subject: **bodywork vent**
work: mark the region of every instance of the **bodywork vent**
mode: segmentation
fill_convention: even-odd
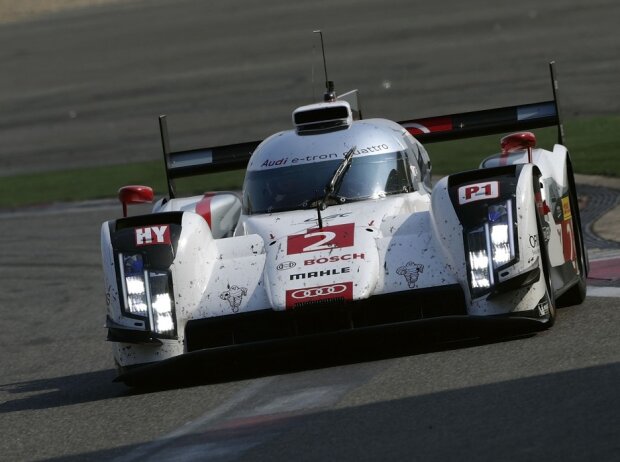
[[[344,101],[336,101],[338,102],[322,103],[300,107],[293,112],[293,122],[298,133],[304,133],[345,128],[351,125],[353,120],[351,109],[348,103]]]
[[[204,349],[267,341],[358,330],[444,316],[463,316],[467,315],[463,291],[459,285],[441,287],[440,300],[436,290],[427,290],[405,291],[379,295],[367,299],[355,301],[339,300],[321,304],[307,304],[283,311],[268,309],[238,314],[187,321],[185,332],[188,352]]]

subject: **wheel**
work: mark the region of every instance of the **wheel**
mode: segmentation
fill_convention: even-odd
[[[549,265],[548,251],[542,225],[542,218],[538,212],[537,214],[537,219],[538,237],[540,252],[540,262],[541,276],[544,280],[545,284],[545,296],[547,304],[548,316],[549,316],[548,320],[543,322],[543,328],[548,329],[555,323],[556,315],[556,303]]]
[[[559,297],[557,303],[560,307],[580,304],[585,300],[587,288],[586,284],[587,268],[585,249],[583,245],[583,238],[580,223],[578,204],[575,194],[575,190],[572,186],[569,195],[570,204],[573,215],[572,228],[575,244],[577,266],[579,273],[579,281],[567,291]]]
[[[545,281],[545,285],[546,289],[545,293],[547,301],[547,307],[549,314],[548,320],[543,323],[544,328],[548,328],[552,327],[555,322],[556,316],[556,303],[555,298],[553,295],[553,289],[547,256],[543,256],[542,248],[544,244],[541,247],[541,277],[543,277]],[[539,233],[539,240],[542,236]]]

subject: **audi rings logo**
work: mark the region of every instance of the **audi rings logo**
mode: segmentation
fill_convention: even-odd
[[[344,284],[335,284],[337,285],[327,286],[296,290],[291,293],[291,297],[294,299],[304,299],[317,297],[321,297],[329,295],[335,295],[340,294],[347,291],[348,287]]]
[[[292,289],[286,291],[286,308],[289,309],[304,305],[332,299],[353,300],[353,283],[350,281],[327,285]]]
[[[276,269],[280,271],[290,269],[296,266],[296,262],[292,261],[285,261],[287,262],[283,262],[277,265]]]

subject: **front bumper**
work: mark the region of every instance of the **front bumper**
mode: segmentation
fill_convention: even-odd
[[[330,366],[328,357],[336,361],[337,357],[353,350],[360,352],[360,346],[384,357],[395,356],[390,345],[401,344],[395,355],[412,354],[419,352],[439,351],[460,345],[467,346],[473,341],[485,342],[530,336],[541,329],[541,321],[533,318],[504,316],[490,317],[464,316],[450,316],[324,334],[263,341],[194,351],[160,361],[126,368],[114,381],[133,386],[156,385],[170,380],[179,383],[197,380],[214,381],[224,381],[250,376],[263,375],[270,372],[256,368],[257,364],[253,359],[266,355],[283,354],[289,357],[302,357],[301,361],[287,361],[290,367],[297,368],[304,363],[303,358],[309,356],[323,358],[322,365]],[[242,371],[231,369],[231,365],[243,364],[243,358],[253,367],[247,376]],[[316,363],[309,362],[311,368]],[[366,357],[368,361],[374,358]]]
[[[141,344],[162,345],[162,341],[152,335],[151,331],[136,328],[134,329],[124,325],[117,323],[107,316],[105,326],[108,330],[107,341],[116,342],[135,344]]]

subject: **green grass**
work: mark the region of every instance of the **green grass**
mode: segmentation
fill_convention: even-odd
[[[125,185],[136,184],[152,186],[156,195],[167,195],[168,190],[162,161],[154,161],[131,164],[77,169],[57,172],[39,173],[0,178],[0,208],[13,208],[27,205],[106,198],[115,198],[119,188]],[[214,190],[238,189],[243,181],[244,170],[230,171],[210,175],[177,180],[177,191],[197,193]]]
[[[90,168],[4,177],[0,178],[0,207],[9,208],[27,205],[114,197],[121,186],[131,184],[145,184],[154,188],[156,195],[168,194],[161,158],[151,162]],[[620,127],[620,116],[577,118],[565,122],[566,143],[570,150],[576,172],[581,173],[620,177],[620,157],[618,150]],[[491,136],[426,145],[433,164],[433,173],[439,175],[476,168],[483,158],[499,151],[499,136]],[[243,178],[243,170],[178,180],[178,192],[199,193],[209,190],[221,190],[239,188]],[[539,146],[550,149],[557,138],[555,129],[535,130]]]
[[[565,122],[565,142],[570,152],[576,173],[620,177],[620,155],[618,146],[620,142],[620,115],[611,117],[593,117],[573,119]],[[445,174],[477,168],[481,160],[489,155],[500,152],[499,135],[488,136],[456,141],[430,144],[426,146],[433,164],[433,174]],[[537,137],[537,146],[551,150],[553,145],[557,140],[557,128],[552,128],[534,130]]]

